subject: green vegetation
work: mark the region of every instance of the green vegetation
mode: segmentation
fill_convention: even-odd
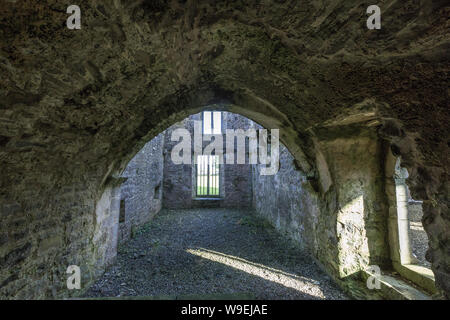
[[[209,189],[208,191],[207,176],[205,175],[199,175],[197,178],[197,196],[211,196],[215,195],[219,196],[219,177],[217,176],[209,176]]]

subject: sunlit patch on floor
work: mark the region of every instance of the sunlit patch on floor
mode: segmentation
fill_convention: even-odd
[[[246,260],[242,258],[237,257],[214,251],[202,248],[185,250],[189,253],[211,261],[223,264],[233,268],[264,279],[270,281],[277,283],[286,287],[294,289],[308,294],[315,297],[324,298],[324,295],[321,289],[319,288],[320,282],[293,274],[289,273]]]

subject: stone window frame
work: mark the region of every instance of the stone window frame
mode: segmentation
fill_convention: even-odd
[[[420,265],[412,253],[411,242],[409,236],[408,201],[406,180],[407,176],[406,172],[396,176],[396,162],[401,160],[399,156],[394,155],[390,147],[387,148],[385,163],[385,193],[386,193],[389,211],[388,218],[388,235],[390,251],[390,256],[393,269],[404,278],[412,282],[426,291],[431,294],[436,294],[435,279],[434,274],[430,268]]]
[[[222,187],[220,183],[220,174],[221,176],[220,167],[220,156],[213,154],[211,155],[197,155],[197,161],[199,157],[206,157],[206,162],[207,163],[203,162],[204,170],[206,165],[206,186],[202,184],[206,189],[206,194],[198,194],[198,175],[197,177],[198,169],[198,163],[194,163],[195,169],[195,185],[194,187],[197,198],[216,198],[220,196],[220,191]],[[216,180],[218,187],[219,194],[210,194],[209,192],[211,187],[210,183],[210,179],[213,175],[210,170],[211,170],[211,162],[214,162],[217,167],[219,172],[217,176],[218,180]],[[213,156],[214,157],[214,161],[211,161]]]
[[[193,151],[192,156],[192,168],[191,172],[192,182],[191,193],[192,199],[212,200],[216,200],[218,199],[223,200],[225,197],[225,175],[224,158],[223,151],[219,158],[219,195],[214,197],[209,197],[197,196],[197,167],[195,159],[195,155]],[[205,111],[213,113],[214,112],[221,112],[221,134],[224,139],[227,127],[226,124],[226,115],[224,111],[211,109],[207,109],[202,111],[201,110],[202,131],[202,135],[204,134],[203,129],[204,128],[203,123],[203,117]]]
[[[208,199],[212,200],[223,199],[225,198],[225,194],[224,179],[225,169],[223,163],[223,155],[218,155],[219,157],[219,195],[215,196],[198,196],[196,190],[197,192],[197,165],[194,160],[195,156],[193,153],[192,158],[192,164],[193,162],[191,173],[192,171],[192,199],[202,199],[208,200]]]

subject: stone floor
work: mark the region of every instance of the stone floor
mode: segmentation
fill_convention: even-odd
[[[430,262],[426,260],[426,253],[428,249],[428,237],[423,227],[422,221],[423,213],[422,202],[420,201],[410,200],[408,203],[408,215],[410,226],[410,236],[412,251],[414,255],[418,260],[418,264],[426,267],[431,268]]]
[[[416,222],[410,221],[410,231],[411,245],[413,253],[418,260],[418,264],[426,267],[431,268],[431,263],[426,260],[426,252],[428,249],[428,237],[425,231],[421,222]]]
[[[195,209],[191,210],[162,210],[153,221],[138,230],[132,239],[120,247],[117,262],[93,285],[87,290],[85,297],[163,296],[172,298],[189,295],[231,295],[249,295],[257,299],[348,299],[326,274],[315,265],[309,255],[298,248],[290,241],[279,235],[268,223],[255,217],[244,211],[225,209]]]

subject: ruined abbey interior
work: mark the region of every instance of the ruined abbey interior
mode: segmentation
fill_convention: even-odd
[[[68,2],[49,0],[37,1],[3,0],[0,7],[0,299],[77,299],[133,297],[279,299],[446,299],[450,298],[449,126],[449,2],[438,0],[380,0],[381,28],[368,29],[367,1],[330,0],[226,1],[175,0],[97,0],[80,2],[80,28],[69,28]],[[228,129],[255,133],[272,157],[268,163],[252,163],[251,137],[244,138],[244,163],[228,163],[224,158],[239,158],[237,146],[230,154],[219,148],[209,155],[195,154],[195,123],[201,127],[200,138],[210,136],[228,143]],[[79,270],[81,287],[70,287],[71,270]],[[177,152],[182,138],[177,132],[189,133],[188,149]],[[200,139],[200,148],[206,148],[211,141]],[[173,159],[182,156],[191,162],[179,163]],[[271,165],[276,167],[274,174],[264,174]]]

